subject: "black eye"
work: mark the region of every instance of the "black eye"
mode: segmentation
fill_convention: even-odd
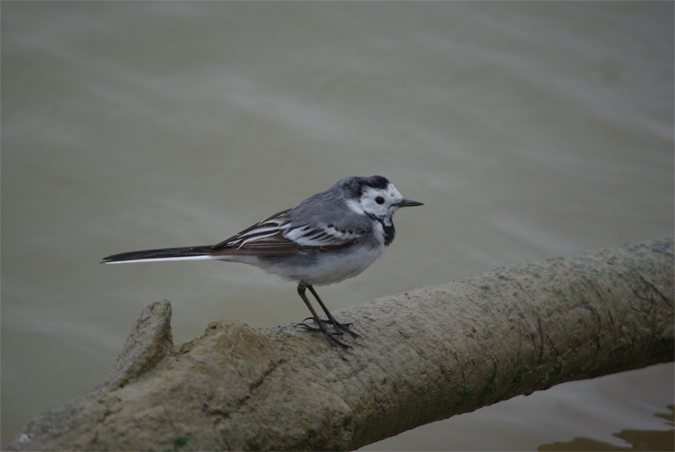
[[[383,204],[385,201],[383,197],[379,196],[378,195],[375,199],[376,203],[381,204]]]

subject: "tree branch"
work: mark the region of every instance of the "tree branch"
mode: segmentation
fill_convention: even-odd
[[[364,339],[342,338],[355,348],[336,351],[320,336],[289,324],[269,329],[255,329],[235,321],[212,322],[201,337],[173,347],[170,326],[171,307],[167,301],[154,303],[143,311],[108,379],[89,392],[64,406],[39,415],[5,445],[4,450],[233,449],[354,449],[415,427],[567,381],[589,378],[673,360],[675,329],[673,325],[673,236],[625,246],[585,252],[502,268],[475,277],[370,301],[338,314],[340,321],[350,321]]]

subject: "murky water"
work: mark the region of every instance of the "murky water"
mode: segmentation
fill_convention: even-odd
[[[133,249],[215,243],[270,214],[294,204],[344,176],[382,174],[390,178],[404,195],[427,205],[397,214],[397,239],[382,259],[358,278],[321,290],[333,311],[375,297],[463,277],[519,261],[657,237],[673,231],[673,2],[199,3],[114,2],[23,2],[2,4],[2,439],[32,417],[90,389],[108,373],[137,314],[150,302],[166,298],[172,301],[175,342],[198,336],[212,319],[232,318],[258,327],[293,322],[307,315],[292,285],[248,266],[207,262],[113,266],[97,265],[102,256]],[[524,450],[585,437],[620,447],[628,444],[614,435],[623,430],[667,430],[673,427],[661,416],[673,402],[673,368],[671,364],[590,381],[563,385],[411,431],[369,448],[396,449]]]

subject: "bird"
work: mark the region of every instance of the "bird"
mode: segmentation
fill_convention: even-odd
[[[393,215],[399,208],[424,205],[423,203],[405,199],[387,178],[376,175],[368,177],[346,177],[333,184],[331,188],[307,198],[295,207],[281,211],[214,245],[154,249],[126,252],[105,257],[101,263],[109,264],[209,259],[244,263],[259,267],[270,273],[297,283],[297,292],[313,316],[299,323],[308,330],[321,333],[335,347],[352,348],[337,337],[346,332],[356,339],[362,336],[348,328],[353,324],[337,322],[313,287],[336,283],[357,276],[374,262],[394,240],[395,234]],[[328,318],[321,319],[307,297],[306,289],[310,291]],[[314,327],[304,323],[313,318]],[[327,325],[332,326],[333,332],[329,331]]]

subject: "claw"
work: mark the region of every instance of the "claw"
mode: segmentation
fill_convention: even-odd
[[[330,333],[322,323],[320,327],[313,327],[301,322],[296,324],[296,326],[303,326],[306,330],[314,332],[320,332],[328,339],[331,344],[335,347],[339,345],[344,348],[352,348],[350,345],[346,344],[333,336],[340,335],[344,334],[340,331],[334,333]]]
[[[333,326],[333,322],[329,319],[320,319],[322,318],[318,319],[323,323],[328,324],[332,324]],[[348,323],[337,323],[341,326],[339,327],[345,327],[345,328],[350,326],[353,324],[350,322],[346,322]],[[313,320],[313,317],[307,317],[301,322],[303,323],[307,321],[308,320]]]
[[[346,332],[356,338],[361,338],[361,336],[348,328],[348,327],[352,325],[352,322],[342,323],[339,322],[333,318],[334,319],[319,319],[322,324],[331,324],[335,329],[335,334],[340,335],[345,334],[342,332]],[[306,317],[301,323],[307,330],[312,331],[321,331],[321,329],[316,327],[311,327],[303,322],[305,322],[308,320],[313,320],[313,317]]]
[[[317,332],[321,332],[323,330],[320,328],[311,326],[305,323],[304,323],[307,319],[303,320],[305,321],[296,324],[295,326],[300,326],[304,327],[307,331]],[[342,335],[344,333],[341,331],[336,331],[332,334],[338,335]],[[325,323],[329,323],[327,322],[322,322]]]

